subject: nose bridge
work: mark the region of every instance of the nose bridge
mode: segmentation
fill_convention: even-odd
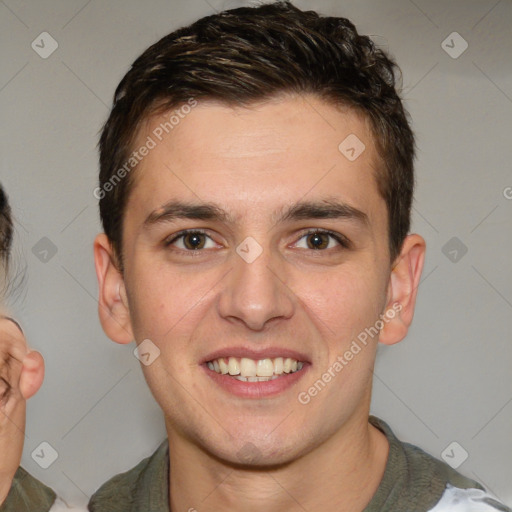
[[[262,330],[269,320],[280,317],[288,318],[293,314],[294,304],[292,293],[285,284],[285,278],[279,255],[271,249],[268,243],[260,244],[255,238],[247,237],[236,248],[232,256],[232,271],[226,276],[226,280],[219,302],[219,314],[225,318],[237,318],[254,330]]]

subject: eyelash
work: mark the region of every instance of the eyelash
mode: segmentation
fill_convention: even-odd
[[[341,234],[328,230],[316,228],[312,228],[303,233],[300,237],[299,240],[310,234],[322,234],[329,235],[338,242],[343,249],[350,249],[351,245],[349,240]],[[190,229],[186,230],[183,230],[174,235],[171,239],[164,242],[165,246],[168,247],[172,245],[176,241],[188,234],[202,234],[210,238],[206,231],[199,229]],[[197,250],[181,249],[175,249],[189,256],[198,256],[205,250],[201,249]],[[327,251],[327,249],[319,249],[321,250],[309,249],[312,251],[318,252]]]

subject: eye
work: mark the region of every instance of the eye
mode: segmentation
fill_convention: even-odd
[[[186,251],[194,251],[207,248],[214,248],[215,244],[205,232],[200,230],[185,230],[178,233],[164,243],[167,246],[173,245],[179,249]],[[207,246],[207,239],[211,241],[212,245]]]
[[[207,233],[202,230],[196,229],[194,230],[185,230],[181,231],[165,241],[165,247],[172,246],[186,253],[201,252],[200,249],[211,249],[216,247],[215,243]],[[336,247],[349,248],[351,243],[341,234],[327,230],[317,229],[311,229],[302,235],[300,240],[305,239],[305,245],[296,245],[297,247],[316,251],[321,250],[332,249]]]
[[[312,229],[303,234],[300,240],[305,239],[305,245],[300,248],[315,250],[322,250],[334,248],[337,245],[345,248],[349,248],[349,241],[342,235],[328,230]],[[331,243],[333,239],[336,242]]]

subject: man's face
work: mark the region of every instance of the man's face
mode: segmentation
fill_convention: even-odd
[[[138,343],[148,338],[160,351],[160,356],[143,369],[150,388],[164,412],[170,440],[179,439],[228,461],[239,462],[247,456],[267,464],[286,462],[308,452],[341,431],[354,418],[366,418],[377,337],[370,340],[341,370],[335,371],[332,366],[364,329],[375,325],[386,305],[390,272],[386,204],[378,192],[374,174],[378,159],[366,123],[352,112],[340,110],[312,96],[290,96],[244,109],[202,101],[159,142],[153,132],[170,115],[151,118],[139,133],[137,148],[151,136],[157,143],[139,165],[124,217],[124,277],[133,334]],[[196,219],[172,215],[169,206],[176,202],[217,207],[227,218],[195,215]],[[354,161],[351,149],[337,147],[352,133],[366,146]],[[224,363],[233,374],[242,365],[242,374],[253,375],[255,364],[258,373],[276,378],[254,382],[226,374]],[[289,209],[307,202],[330,210],[339,202],[341,215],[315,214],[314,209]],[[306,401],[303,394],[321,378],[323,386]],[[302,370],[286,374],[287,365]],[[331,380],[321,376],[331,368]],[[182,230],[191,230],[188,235],[177,237]],[[324,230],[341,237],[341,243]]]

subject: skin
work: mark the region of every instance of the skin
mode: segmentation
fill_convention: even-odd
[[[6,317],[6,313],[0,309],[0,452],[2,456],[0,460],[0,504],[4,502],[9,492],[14,475],[20,464],[23,449],[26,415],[26,401],[36,393],[42,384],[44,376],[44,362],[40,353],[29,349],[25,337],[17,325]]]
[[[161,350],[158,358],[142,370],[153,394],[163,411],[170,445],[170,484],[171,510],[228,511],[363,510],[377,489],[384,471],[389,447],[384,435],[368,423],[372,379],[377,343],[393,344],[404,338],[411,322],[424,259],[425,241],[418,235],[408,235],[397,260],[390,262],[386,204],[377,189],[374,173],[380,164],[367,123],[352,111],[337,108],[313,96],[282,96],[244,108],[202,101],[139,163],[123,223],[124,273],[119,272],[110,242],[104,234],[97,235],[94,248],[99,290],[99,316],[106,334],[119,344],[149,339]],[[214,350],[237,346],[256,348],[284,347],[303,353],[311,365],[297,383],[278,395],[261,399],[236,397],[213,383],[199,363]],[[393,306],[400,303],[401,311],[305,406],[297,400],[298,393],[307,390],[348,348],[357,335]],[[339,200],[365,213],[367,223],[351,219],[307,219],[279,222],[275,213],[300,200],[321,201],[328,198]],[[170,200],[214,202],[232,215],[234,222],[181,219],[146,226],[143,221]],[[165,245],[180,229],[206,229],[205,248],[185,254],[184,239]],[[325,235],[325,248],[313,250],[306,228],[329,229],[350,239],[349,249]],[[337,148],[349,134],[355,134],[367,147],[352,163]],[[263,249],[261,255],[250,264],[238,255],[235,248],[248,237],[253,237]],[[136,147],[142,144],[163,119],[154,116],[141,126]],[[240,458],[250,448],[250,460]]]

